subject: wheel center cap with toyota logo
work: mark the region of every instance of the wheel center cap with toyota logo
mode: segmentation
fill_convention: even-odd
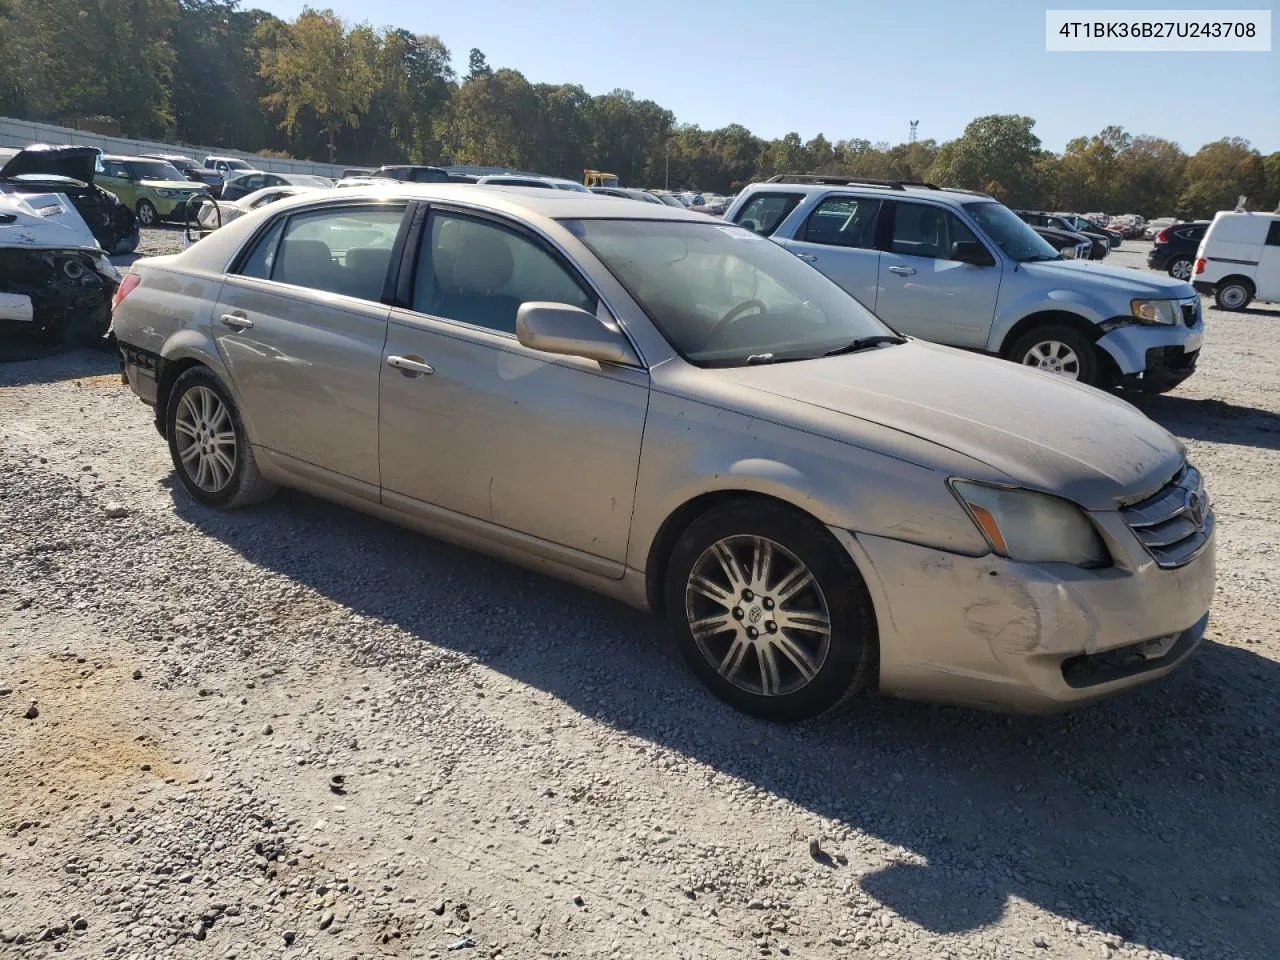
[[[747,620],[750,625],[758,625],[763,617],[763,609],[758,605],[752,605],[749,609],[747,615]]]

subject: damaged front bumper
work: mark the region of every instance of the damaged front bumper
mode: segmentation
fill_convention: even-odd
[[[993,555],[970,557],[894,540],[834,531],[863,571],[877,614],[881,655],[880,687],[886,694],[993,709],[1035,713],[1056,711],[1109,696],[1168,674],[1189,657],[1204,636],[1215,583],[1214,539],[1210,527],[1205,545],[1191,560],[1178,568],[1161,568],[1115,512],[1092,515],[1116,557],[1113,567],[1086,570],[1067,564],[1019,563]]]
[[[76,249],[20,248],[0,248],[0,342],[24,341],[41,344],[87,345],[105,338],[109,329],[111,300],[118,284],[119,274],[100,251]]]

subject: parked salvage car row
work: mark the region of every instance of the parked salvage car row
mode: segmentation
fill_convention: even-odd
[[[1174,670],[1200,643],[1214,586],[1214,513],[1198,472],[1177,440],[1123,400],[1085,385],[1114,364],[1123,386],[1163,391],[1193,371],[1202,327],[1198,296],[1184,283],[1062,258],[1004,205],[980,194],[887,182],[820,182],[791,176],[746,188],[723,220],[662,204],[539,187],[416,185],[305,192],[242,214],[177,255],[139,260],[122,283],[113,317],[126,382],[153,410],[183,488],[209,507],[238,508],[290,486],[578,583],[664,617],[692,671],[718,696],[748,713],[782,721],[815,715],[864,690],[1016,710],[1054,710],[1119,692]],[[1047,311],[1066,291],[1082,312],[1071,318]],[[970,353],[924,342],[962,338]]]

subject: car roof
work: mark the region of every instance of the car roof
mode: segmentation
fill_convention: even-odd
[[[340,191],[313,191],[272,205],[271,210],[282,210],[296,206],[342,204],[358,199],[415,200],[464,203],[474,207],[517,215],[525,213],[552,219],[632,219],[673,220],[726,226],[721,222],[700,214],[662,204],[618,205],[615,197],[587,192],[548,190],[541,188],[456,183],[424,184],[389,183],[385,185],[351,188]]]
[[[950,206],[957,206],[976,199],[995,200],[989,194],[956,188],[916,184],[904,181],[882,181],[837,177],[814,177],[803,180],[797,178],[762,181],[751,184],[738,194],[738,200],[749,193],[767,192],[774,193],[801,193],[807,196],[837,192],[857,192],[864,191],[874,195],[897,199],[926,199]]]

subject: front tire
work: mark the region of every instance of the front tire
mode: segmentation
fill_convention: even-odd
[[[157,211],[153,204],[145,199],[141,199],[136,206],[136,216],[139,224],[145,227],[150,227],[154,225],[158,222],[159,218]]]
[[[664,602],[669,626],[689,667],[715,695],[741,711],[766,720],[785,722],[802,720],[824,713],[873,682],[878,662],[877,629],[865,583],[851,559],[822,525],[807,515],[774,502],[752,498],[717,506],[694,521],[676,544],[667,567]]]
[[[1215,290],[1215,301],[1218,308],[1227,311],[1241,311],[1247,308],[1255,293],[1247,280],[1236,278],[1230,278],[1218,284]]]
[[[227,390],[207,368],[197,366],[184,371],[175,382],[166,405],[166,434],[175,470],[184,487],[198,501],[209,506],[232,509],[263,501],[276,492],[277,486],[261,476],[238,411]]]
[[[1193,262],[1192,258],[1186,257],[1175,257],[1169,263],[1167,269],[1168,275],[1172,278],[1187,282],[1191,281],[1193,270]]]
[[[1103,387],[1103,372],[1096,346],[1085,336],[1070,326],[1055,324],[1046,324],[1034,328],[1019,338],[1010,351],[1009,358],[1017,363],[1093,386]]]

